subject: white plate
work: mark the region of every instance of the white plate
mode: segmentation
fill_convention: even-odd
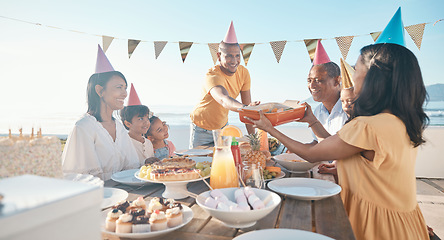
[[[279,179],[284,177],[285,176],[285,172],[281,171],[279,175],[274,178],[270,179],[263,179],[266,181],[271,181]]]
[[[110,232],[105,230],[104,227],[106,216],[106,215],[110,210],[102,213],[102,232],[105,233],[116,236],[124,238],[142,239],[155,237],[158,236],[163,235],[176,230],[184,226],[190,222],[193,218],[194,215],[192,210],[188,207],[183,205],[183,222],[182,224],[172,228],[168,228],[164,230],[151,232],[143,233],[120,233]]]
[[[207,156],[209,154],[213,153],[213,150],[211,149],[190,149],[188,150],[180,150],[175,152],[176,155],[180,155],[180,156],[184,155],[197,156]]]
[[[268,185],[269,188],[274,191],[288,196],[296,199],[305,200],[317,200],[329,197],[337,194],[341,192],[341,187],[333,182],[322,180],[310,178],[285,178],[269,182]]]
[[[277,229],[271,229],[257,230],[245,233],[239,236],[234,238],[233,240],[256,240],[269,239],[290,240],[298,239],[311,240],[335,240],[331,238],[320,234],[307,231],[300,230],[294,229],[285,229],[279,228]]]
[[[69,173],[65,173],[64,175],[64,179],[70,181],[81,182],[86,183],[91,185],[95,185],[103,187],[104,185],[104,181],[99,178],[89,174],[85,174]]]
[[[208,157],[196,156],[192,156],[189,158],[197,162],[202,162],[206,161],[211,163],[212,161],[212,157]]]
[[[104,208],[110,207],[114,205],[118,202],[124,200],[128,197],[128,192],[124,190],[121,189],[104,187],[104,196],[103,198],[101,207]]]
[[[150,184],[150,183],[141,180],[135,177],[135,173],[139,171],[139,169],[129,169],[131,170],[127,170],[115,173],[111,176],[111,179],[117,182],[128,185],[133,185],[138,186]]]

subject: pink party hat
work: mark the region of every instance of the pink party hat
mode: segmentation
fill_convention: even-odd
[[[234,44],[238,43],[236,35],[233,24],[233,22],[232,20],[229,28],[223,41],[224,42],[230,44]]]
[[[99,44],[98,46],[98,51],[97,56],[95,73],[102,73],[106,72],[115,71],[105,54]]]
[[[128,100],[127,106],[142,105],[137,93],[132,83],[131,82],[131,86]]]
[[[318,40],[316,49],[315,54],[313,61],[313,65],[317,65],[326,63],[331,62],[331,61],[328,56],[322,44],[321,45],[321,40]]]

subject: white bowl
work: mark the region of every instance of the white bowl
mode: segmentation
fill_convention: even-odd
[[[197,204],[206,212],[210,214],[213,217],[219,220],[227,226],[234,228],[244,228],[252,226],[259,220],[263,218],[271,212],[278,206],[281,201],[280,196],[270,191],[261,189],[252,188],[257,197],[263,201],[268,197],[269,200],[263,209],[244,211],[227,211],[210,208],[204,205],[205,199],[210,196],[210,191],[207,191],[200,194],[196,200]],[[230,201],[236,202],[234,198],[234,192],[239,188],[225,188],[223,189],[219,189]]]
[[[317,163],[311,163],[305,160],[297,155],[293,153],[286,153],[284,154],[278,155],[273,157],[277,162],[291,172],[302,173],[307,171],[314,167]],[[296,160],[298,161],[293,161]]]

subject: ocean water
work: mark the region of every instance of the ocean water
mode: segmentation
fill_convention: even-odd
[[[71,112],[67,111],[61,112],[44,112],[34,110],[15,112],[10,112],[5,116],[0,118],[0,135],[7,135],[10,128],[13,134],[18,134],[21,127],[24,134],[30,134],[33,127],[34,127],[36,132],[38,128],[42,128],[43,134],[52,134],[66,137],[70,132],[75,123],[84,113],[82,112]],[[175,106],[155,105],[150,107],[151,111],[162,120],[167,122],[172,128],[188,128],[190,124],[189,114],[192,110],[194,106]],[[444,101],[439,101],[437,102],[430,102],[425,106],[426,112],[430,119],[430,125],[435,126],[444,126]],[[245,126],[239,119],[239,115],[234,112],[230,112],[229,117],[229,123],[238,126]],[[300,127],[304,126],[307,124],[293,122],[285,125]],[[317,106],[312,103],[313,110]]]

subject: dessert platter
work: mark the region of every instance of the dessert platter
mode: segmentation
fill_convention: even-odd
[[[210,167],[211,163],[207,161],[199,162],[184,156],[177,156],[173,157],[167,158],[152,164],[147,164],[141,167],[140,170],[134,173],[134,177],[142,181],[150,183],[161,183],[165,185],[165,191],[161,194],[165,198],[180,199],[188,197],[184,192],[187,192],[187,183],[207,179],[210,175],[211,168]]]
[[[234,238],[233,240],[247,240],[266,239],[270,239],[291,240],[295,239],[314,240],[333,240],[332,238],[316,233],[311,232],[302,230],[294,229],[284,229],[277,228],[273,229],[267,229],[251,231],[247,233],[242,234]]]
[[[192,210],[188,207],[180,204],[172,199],[153,198],[149,201],[145,201],[142,197],[140,197],[132,202],[126,201],[121,201],[114,203],[111,209],[102,213],[102,233],[124,238],[143,239],[150,238],[166,234],[176,230],[184,226],[190,222],[194,215]]]
[[[332,182],[324,180],[309,178],[285,178],[283,179],[279,179],[268,183],[268,188],[276,192],[287,196],[295,199],[304,200],[318,200],[329,197],[333,196],[341,192],[342,188],[338,185]]]

